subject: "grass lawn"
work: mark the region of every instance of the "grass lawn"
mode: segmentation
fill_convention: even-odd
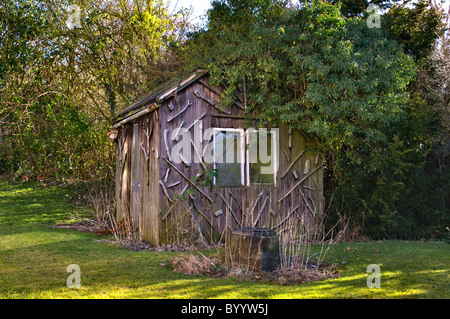
[[[99,243],[94,240],[105,238],[93,234],[64,229],[56,229],[51,226],[77,213],[84,214],[89,209],[72,205],[66,188],[45,186],[35,183],[13,183],[0,180],[0,298],[213,298],[397,298],[450,298],[450,282],[449,278],[450,248],[446,243],[398,241],[338,243],[327,256],[326,262],[343,264],[339,269],[341,278],[314,282],[293,286],[284,286],[255,281],[239,281],[235,279],[219,279],[202,276],[193,276],[177,273],[166,266],[179,253],[165,252],[135,252],[110,244]],[[67,289],[66,281],[69,274],[65,271],[70,264],[78,264],[81,270],[81,289]],[[381,267],[381,289],[367,289],[367,267],[372,263]]]

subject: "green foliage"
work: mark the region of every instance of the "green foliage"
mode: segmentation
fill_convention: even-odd
[[[449,228],[450,222],[450,215],[448,201],[448,191],[450,188],[450,173],[448,169],[441,173],[431,173],[424,170],[415,170],[409,177],[404,191],[397,204],[398,209],[402,212],[393,225],[392,237],[403,239],[407,238],[422,239],[439,238],[450,239],[450,232]]]
[[[413,1],[409,0],[399,4],[394,4],[390,10],[383,15],[381,27],[386,31],[389,38],[393,39],[404,45],[405,52],[413,56],[418,62],[427,57],[431,52],[437,39],[443,35],[445,28],[442,17],[443,13],[439,8],[435,6],[431,0],[427,0]]]
[[[449,143],[448,136],[448,84],[447,68],[449,64],[448,53],[448,35],[444,36],[445,24],[445,13],[437,1],[422,0],[418,1],[407,1],[395,5],[382,16],[382,27],[388,37],[402,44],[405,52],[409,54],[415,59],[417,76],[408,88],[411,96],[407,110],[407,121],[402,131],[402,140],[406,141],[411,144],[419,145],[420,155],[413,161],[419,165],[410,170],[404,180],[404,186],[401,190],[396,206],[398,213],[393,222],[391,236],[398,238],[421,238],[448,237],[448,225],[450,213],[448,185],[449,167],[447,156]]]
[[[408,88],[417,75],[414,61],[397,42],[386,37],[386,33],[383,29],[368,28],[364,17],[344,18],[338,7],[319,1],[309,1],[295,9],[267,4],[262,10],[252,1],[244,1],[242,12],[230,1],[220,2],[232,8],[227,11],[222,7],[214,7],[209,13],[211,29],[196,36],[190,45],[193,49],[200,48],[202,53],[189,59],[188,65],[206,65],[214,85],[224,84],[226,88],[221,102],[224,106],[232,104],[238,87],[246,86],[247,111],[258,114],[262,124],[276,126],[280,121],[306,132],[317,141],[317,150],[327,157],[325,187],[333,218],[344,214],[364,226],[364,233],[378,239],[398,233],[400,223],[408,218],[399,202],[412,187],[411,178],[423,165],[426,153],[421,144],[428,138],[427,132],[429,117],[421,118],[419,103],[411,99]],[[230,14],[226,24],[228,28],[218,34],[216,26],[224,11]],[[256,12],[252,18],[243,19],[249,12]],[[264,12],[269,18],[259,18],[259,12]]]
[[[208,188],[212,187],[213,179],[217,177],[218,175],[218,170],[213,168],[208,168],[199,173],[201,175],[198,177],[194,177],[193,183],[194,182],[201,185],[201,186],[208,187]]]
[[[189,180],[196,185],[201,187],[205,187],[209,188],[212,187],[213,178],[218,176],[218,170],[216,169],[210,168],[206,168],[206,169],[200,172],[197,176],[194,176]],[[195,190],[194,187],[189,187],[182,195],[175,193],[174,195],[174,199],[180,199],[184,200],[188,198],[188,196],[193,195],[195,194]]]
[[[24,118],[18,117],[14,120],[23,125],[22,129],[16,132],[14,140],[8,140],[12,145],[13,155],[19,166],[17,172],[19,174],[39,174],[58,178],[70,176],[75,179],[87,179],[86,172],[93,172],[102,166],[101,160],[109,162],[105,155],[111,151],[111,146],[105,133],[106,125],[101,122],[93,122],[75,106],[67,103],[63,97],[52,94],[30,105],[28,115]]]
[[[49,1],[19,0],[13,2],[4,0],[0,4],[0,138],[0,170],[30,177],[41,176],[52,179],[100,180],[112,178],[115,164],[114,147],[107,134],[113,117],[117,111],[141,94],[151,90],[171,75],[178,62],[177,54],[180,47],[175,45],[186,26],[184,11],[170,15],[160,1],[145,0],[133,1],[115,0],[107,4],[102,1],[77,1],[76,5],[80,8],[80,26],[71,29],[66,23],[71,17],[67,11],[70,1],[65,0]]]
[[[441,13],[427,0],[397,4],[393,1],[341,1],[337,7],[323,1],[303,1],[299,7],[291,7],[288,0],[213,0],[206,29],[193,33],[186,44],[186,11],[170,15],[162,2],[146,0],[132,1],[116,0],[107,4],[103,1],[78,1],[81,11],[81,28],[70,29],[66,25],[68,0],[42,1],[17,0],[0,2],[0,170],[30,177],[43,175],[47,178],[93,180],[112,179],[114,170],[114,147],[106,135],[115,112],[141,94],[149,91],[181,70],[184,62],[185,69],[208,68],[214,83],[227,85],[222,101],[223,106],[231,104],[235,97],[236,89],[245,85],[248,111],[259,114],[262,125],[276,126],[280,121],[306,132],[317,141],[317,150],[326,157],[326,195],[334,216],[345,214],[365,226],[365,233],[373,236],[420,237],[447,234],[443,225],[448,224],[448,138],[448,100],[444,73],[437,72],[446,65],[445,56],[437,62],[429,61],[437,37],[442,34]],[[382,29],[370,29],[366,27],[364,12],[369,2],[392,8],[382,16]],[[199,183],[209,185],[215,172],[207,170]],[[416,74],[429,76],[420,82]]]
[[[392,2],[399,2],[400,0],[389,1],[381,0],[331,0],[330,3],[335,4],[340,4],[340,10],[343,15],[349,17],[361,16],[363,12],[366,11],[371,4],[376,5],[383,9],[389,8],[392,4]]]
[[[248,26],[255,21],[262,21],[269,22],[277,18],[290,1],[283,0],[249,0],[245,1],[233,0],[213,0],[211,4],[212,8],[208,11],[209,19],[208,31],[211,33],[218,33],[225,34],[229,28],[230,29],[241,32],[246,31]]]

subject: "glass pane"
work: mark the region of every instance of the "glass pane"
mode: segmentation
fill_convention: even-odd
[[[240,132],[226,131],[216,131],[215,134],[214,145],[215,163],[215,167],[217,171],[217,176],[215,180],[215,186],[232,187],[242,186],[241,153],[241,137]]]
[[[267,131],[259,131],[249,132],[249,160],[249,166],[250,184],[274,184],[274,171],[273,167],[274,163],[272,156],[273,155],[272,138],[272,133]]]

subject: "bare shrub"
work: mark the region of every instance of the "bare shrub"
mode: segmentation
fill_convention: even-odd
[[[224,275],[224,270],[220,266],[218,257],[208,257],[202,254],[190,254],[188,255],[182,255],[173,259],[172,262],[175,271],[191,275],[206,275],[215,276],[215,277]]]
[[[195,216],[193,207],[189,206],[189,201],[181,196],[174,199],[174,202],[168,207],[161,211],[162,229],[161,236],[162,234],[162,242],[169,245],[174,245],[184,247],[184,246],[201,248],[210,246],[207,239],[206,239],[201,230],[200,225]]]
[[[271,272],[266,272],[250,271],[241,267],[234,267],[226,268],[220,263],[220,259],[216,256],[208,257],[202,254],[183,254],[173,259],[172,263],[174,271],[189,275],[205,275],[220,278],[233,278],[239,281],[264,281],[281,285],[294,285],[312,281],[322,280],[336,278],[340,277],[340,275],[335,267],[313,267],[310,265],[309,269],[287,268],[280,268]]]
[[[346,231],[348,225],[343,223],[341,218],[328,232],[325,227],[326,217],[319,218],[317,216],[313,221],[305,217],[305,213],[299,216],[294,216],[288,220],[283,228],[278,230],[280,240],[281,268],[285,269],[289,268],[294,269],[308,269],[312,263],[315,265],[320,266],[328,252],[334,244],[338,242]],[[338,226],[342,229],[338,232]]]
[[[71,214],[71,217],[65,221],[55,226],[56,228],[71,229],[84,232],[90,232],[98,234],[112,234],[118,239],[124,238],[124,232],[121,225],[117,225],[114,214],[115,209],[114,184],[112,180],[106,178],[99,182],[93,181],[85,182],[82,184],[77,184],[73,186],[77,195],[72,199],[75,205],[79,205],[93,208],[92,214]]]

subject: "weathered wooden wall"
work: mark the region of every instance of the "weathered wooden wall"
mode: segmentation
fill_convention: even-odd
[[[116,185],[117,219],[120,225],[124,228],[130,224],[132,228],[130,231],[134,231],[138,235],[139,239],[146,241],[155,245],[159,245],[159,188],[157,180],[159,173],[159,132],[158,109],[151,113],[141,117],[132,122],[121,127],[118,133],[116,175]]]
[[[285,125],[280,125],[279,169],[277,175],[276,187],[268,185],[253,185],[249,187],[220,187],[193,186],[191,180],[205,170],[206,163],[176,164],[170,153],[176,142],[171,139],[172,133],[181,128],[189,128],[191,134],[201,134],[208,128],[241,128],[245,125],[257,125],[254,119],[244,119],[245,96],[243,91],[237,96],[236,104],[225,110],[218,110],[217,105],[222,90],[209,84],[207,77],[202,77],[174,96],[164,101],[158,109],[122,126],[118,131],[116,179],[117,219],[121,222],[131,219],[134,229],[139,235],[140,239],[155,245],[163,243],[167,240],[167,233],[172,231],[168,225],[168,217],[176,215],[187,215],[186,223],[190,221],[199,226],[207,239],[218,240],[226,229],[241,226],[270,227],[280,231],[291,218],[304,218],[310,223],[314,223],[316,217],[323,213],[323,195],[322,182],[323,176],[322,159],[309,151],[314,143],[297,130],[291,130]],[[183,205],[178,205],[176,209],[171,209],[179,195],[184,195]],[[193,124],[201,118],[204,127],[195,133]],[[188,187],[195,188],[195,193],[191,196],[185,192]],[[203,150],[208,142],[204,141],[199,152],[203,154]],[[197,152],[192,146],[191,152],[194,159]]]
[[[192,213],[206,235],[213,240],[219,239],[227,225],[232,228],[240,226],[281,227],[292,216],[300,217],[303,213],[307,220],[314,221],[314,216],[323,213],[322,164],[321,159],[306,149],[311,149],[310,141],[297,130],[291,130],[285,125],[280,125],[280,133],[279,168],[276,187],[265,185],[255,185],[248,187],[218,188],[200,187],[204,194],[196,190],[193,198],[188,198],[187,207],[191,207]],[[220,97],[220,89],[210,85],[206,78],[202,78],[163,104],[160,109],[160,126],[161,134],[168,133],[167,138],[160,138],[161,161],[159,174],[165,187],[160,185],[160,202],[162,207],[170,207],[171,203],[170,199],[176,194],[181,194],[190,184],[174,167],[190,179],[205,170],[200,163],[192,163],[190,168],[183,164],[174,164],[167,153],[166,148],[171,152],[174,142],[170,138],[173,131],[181,127],[188,128],[201,117],[203,124],[203,130],[213,127],[224,128],[242,128],[244,124],[249,125],[258,123],[244,118],[244,102],[243,94],[236,100],[237,104],[223,111],[210,104],[216,104]],[[167,180],[165,177],[169,169],[169,174]],[[190,129],[193,135],[194,126]],[[192,155],[196,151],[191,149]],[[181,114],[174,117],[184,109]],[[203,98],[199,97],[199,92]]]

